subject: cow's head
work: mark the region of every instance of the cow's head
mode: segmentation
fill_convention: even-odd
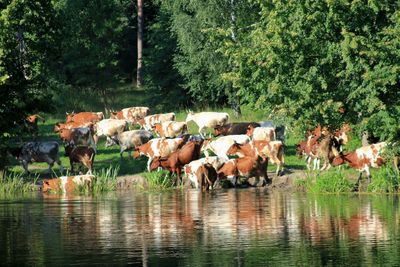
[[[64,144],[65,152],[65,156],[68,157],[70,156],[74,148],[74,147],[73,143],[69,142],[65,142]]]
[[[43,180],[42,188],[42,192],[45,193],[52,191],[56,191],[54,192],[60,191],[60,179],[47,179]]]
[[[253,127],[255,126],[251,124],[249,125],[248,125],[246,133],[248,136],[252,136],[255,128],[257,127]]]
[[[185,122],[186,120],[186,124],[187,123],[193,120],[194,112],[190,110],[186,111],[188,112],[187,116]]]
[[[159,167],[161,167],[161,163],[160,158],[154,158],[151,163],[150,166],[150,171],[152,171],[158,168]]]
[[[224,130],[224,127],[220,125],[218,125],[214,127],[214,135],[217,136],[218,136],[224,133],[223,128]]]

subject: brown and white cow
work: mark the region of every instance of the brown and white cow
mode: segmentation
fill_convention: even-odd
[[[213,156],[211,157],[207,157],[201,158],[197,160],[192,161],[188,164],[184,166],[184,172],[189,181],[193,184],[196,189],[199,189],[199,182],[202,178],[199,176],[198,171],[200,167],[207,164],[212,166],[215,170],[217,170],[227,161],[222,158],[217,156]]]
[[[227,113],[215,112],[207,112],[193,113],[191,110],[187,115],[186,119],[186,123],[193,121],[199,126],[199,134],[204,138],[203,132],[202,131],[207,128],[211,128],[214,129],[215,127],[224,125],[228,123],[229,121],[229,114]]]
[[[155,114],[147,116],[142,119],[138,120],[139,125],[144,128],[144,129],[149,131],[153,129],[156,123],[160,123],[168,121],[175,121],[176,117],[175,113],[166,113],[162,114]]]
[[[68,143],[65,147],[65,154],[69,159],[70,160],[71,172],[74,172],[74,163],[78,163],[84,165],[88,170],[88,174],[92,174],[94,160],[96,152],[93,148],[86,146],[76,146],[69,144]]]
[[[252,140],[263,141],[272,141],[276,140],[275,128],[273,127],[254,127],[253,125],[249,125],[247,129],[247,133],[246,134],[251,137],[252,137]]]
[[[79,175],[75,176],[62,176],[58,178],[51,179],[47,179],[43,180],[42,192],[46,193],[50,191],[58,192],[62,192],[65,194],[72,194],[76,190],[78,186],[86,186],[90,189],[95,178],[95,176],[91,175]]]
[[[68,114],[67,112],[66,122],[92,122],[94,123],[100,121],[104,119],[104,114],[101,112],[81,112],[79,113],[74,113]]]
[[[167,121],[166,122],[156,123],[154,125],[153,130],[162,137],[173,138],[187,133],[187,125],[185,122]]]
[[[255,182],[251,185],[260,186],[264,186],[268,178],[267,173],[267,169],[268,161],[259,156],[244,156],[244,157],[228,160],[218,171],[218,179],[227,179],[231,181],[234,186],[236,186],[238,176],[249,178],[256,178]]]
[[[218,179],[218,175],[216,169],[210,164],[206,163],[206,164],[201,165],[197,170],[195,174],[199,187],[203,192],[207,191],[211,188],[212,189],[215,183]]]
[[[163,138],[155,138],[144,144],[136,148],[133,154],[133,157],[136,158],[140,157],[142,155],[148,157],[147,170],[150,171],[150,165],[155,157],[165,157],[169,155],[175,151],[185,143],[185,140],[182,138],[167,139]]]
[[[95,130],[96,139],[97,139],[102,136],[106,136],[107,140],[113,136],[117,135],[125,131],[129,123],[125,120],[108,119],[104,119],[95,124],[94,128]],[[96,143],[98,142],[95,139]]]
[[[387,142],[381,142],[374,144],[370,145],[359,148],[352,152],[348,153],[341,153],[339,156],[335,157],[332,163],[333,166],[337,166],[343,164],[348,163],[350,167],[354,168],[360,172],[357,182],[358,183],[362,176],[363,171],[364,173],[365,171],[370,182],[370,167],[377,168],[384,164],[385,161],[382,156],[383,149],[387,146]]]
[[[125,108],[120,111],[110,113],[110,118],[113,119],[127,120],[131,123],[135,123],[140,119],[141,119],[145,117],[149,114],[150,110],[148,107],[128,107],[130,108]]]

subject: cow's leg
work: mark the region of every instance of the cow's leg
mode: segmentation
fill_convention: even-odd
[[[369,183],[371,183],[371,175],[369,169],[369,167],[366,167],[365,170],[367,174],[368,182]]]
[[[48,173],[51,173],[52,167],[53,169],[54,163],[56,161],[52,160],[49,160],[48,163],[49,164]]]
[[[124,149],[121,145],[120,152],[120,158],[123,159],[123,155]]]
[[[310,170],[311,168],[311,160],[312,160],[310,156],[307,156],[307,160],[306,158],[307,162],[307,169]]]
[[[24,160],[22,160],[22,164],[24,169],[24,174],[27,175],[29,174],[28,167],[28,161]]]
[[[74,160],[70,159],[71,173],[74,173],[74,168],[73,161]]]
[[[150,166],[152,162],[152,158],[150,156],[147,163],[147,169],[149,173],[150,171]]]

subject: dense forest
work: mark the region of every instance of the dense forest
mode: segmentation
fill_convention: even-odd
[[[230,107],[239,116],[242,108],[261,109],[272,118],[293,126],[305,128],[314,126],[318,123],[335,128],[345,122],[352,124],[357,131],[367,130],[373,135],[383,140],[398,141],[400,134],[400,0],[325,0],[321,1],[269,0],[157,0],[149,1],[143,0],[144,23],[143,70],[142,90],[164,104],[166,108],[178,108]],[[0,0],[0,152],[3,157],[9,138],[21,133],[27,115],[39,112],[64,113],[66,99],[73,99],[80,92],[90,92],[104,103],[104,109],[114,108],[109,101],[120,86],[131,88],[134,95],[136,86],[138,14],[137,2],[130,0],[97,0],[93,1],[65,0],[28,1],[24,0]],[[70,110],[77,108],[70,104]]]

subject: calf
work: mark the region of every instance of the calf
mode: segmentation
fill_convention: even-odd
[[[155,123],[153,129],[156,133],[163,137],[173,138],[183,134],[187,134],[187,125],[185,122],[167,121],[165,122],[159,123]]]
[[[147,116],[142,119],[138,120],[139,125],[144,128],[144,129],[149,131],[153,129],[156,123],[160,123],[168,121],[175,121],[175,113],[166,113],[164,114],[156,114]]]
[[[246,134],[247,130],[250,125],[255,128],[260,126],[260,124],[255,122],[242,122],[238,123],[230,123],[223,125],[218,125],[214,128],[214,132],[215,136],[224,135],[224,136],[229,135],[235,135]]]
[[[136,147],[140,146],[146,143],[151,139],[153,138],[153,136],[151,132],[144,130],[134,130],[130,131],[127,131],[111,137],[112,138],[108,139],[105,145],[107,147],[114,145],[119,145],[120,147],[120,156],[122,159],[122,155],[124,151],[132,149],[136,149]]]
[[[172,153],[168,156],[163,158],[159,157],[153,159],[152,164],[151,162],[150,170],[153,170],[159,167],[161,167],[168,170],[172,173],[176,173],[177,176],[176,181],[176,185],[180,184],[181,176],[181,170],[184,165],[189,163],[194,160],[200,159],[200,152],[203,141],[198,142],[194,141],[190,141],[184,145],[178,150]]]
[[[189,112],[187,115],[186,119],[186,123],[193,121],[199,126],[199,134],[204,138],[202,131],[208,127],[213,128],[227,124],[229,121],[229,114],[225,113],[215,112],[203,112],[197,113]]]
[[[370,180],[370,167],[377,168],[384,164],[384,160],[382,157],[382,153],[383,149],[387,146],[387,142],[381,142],[379,143],[370,145],[359,148],[352,152],[348,153],[342,153],[334,158],[332,164],[333,166],[337,166],[346,163],[351,167],[359,171],[360,173],[356,184],[358,184],[363,172],[366,172],[369,182]]]
[[[67,194],[71,194],[72,193],[76,190],[77,186],[86,186],[90,189],[92,187],[92,183],[95,178],[95,176],[91,175],[79,175],[75,176],[62,176],[58,178],[51,179],[47,179],[43,180],[42,192],[46,193],[52,191],[58,192],[60,191]]]
[[[74,172],[74,165],[72,164],[76,163],[83,164],[88,170],[88,174],[92,174],[94,158],[95,156],[95,151],[93,148],[85,146],[75,146],[68,144],[65,147],[65,156],[69,157],[71,169],[71,172]]]
[[[19,160],[22,164],[25,171],[25,175],[29,173],[28,168],[28,164],[32,162],[48,162],[49,166],[48,172],[50,173],[55,161],[59,165],[60,171],[63,172],[63,167],[59,158],[59,146],[57,142],[51,141],[45,142],[27,142],[21,147],[14,149],[10,150],[11,154]]]
[[[215,170],[218,170],[225,162],[224,158],[219,157],[216,156],[212,157],[207,157],[192,161],[188,164],[184,166],[184,172],[186,176],[191,182],[197,190],[199,187],[199,182],[202,178],[197,174],[199,168],[204,165],[207,164],[211,165]]]
[[[203,145],[202,150],[207,157],[209,156],[208,150],[209,150],[213,151],[216,155],[226,160],[228,160],[229,159],[227,153],[228,150],[234,143],[243,144],[250,142],[250,138],[246,135],[227,135],[229,136],[224,136],[220,137],[214,141],[206,140]]]
[[[144,144],[135,148],[133,155],[134,158],[138,158],[142,155],[148,157],[147,168],[150,172],[150,165],[155,157],[165,157],[169,155],[183,145],[187,141],[183,138],[166,139],[164,138],[155,138]]]

